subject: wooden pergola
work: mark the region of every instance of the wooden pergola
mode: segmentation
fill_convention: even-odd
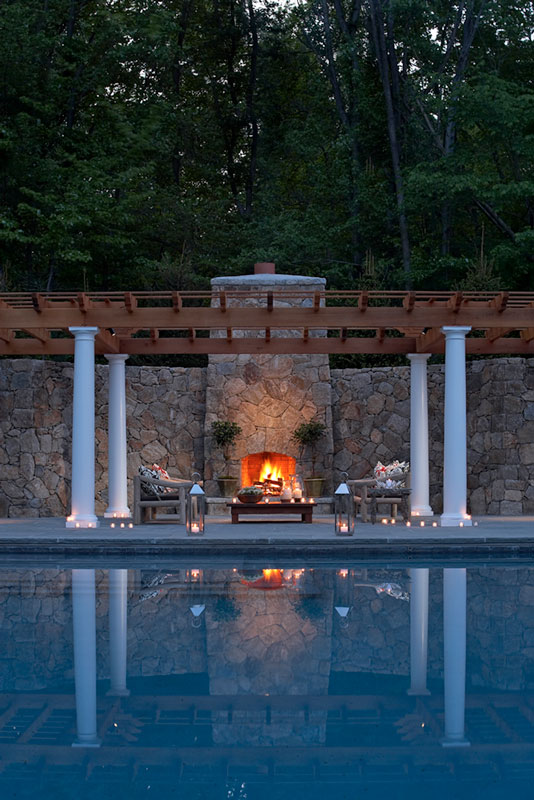
[[[471,331],[466,340],[466,354],[491,355],[534,355],[534,292],[504,292],[308,291],[248,291],[201,292],[108,292],[0,293],[0,355],[16,357],[34,355],[68,355],[74,353],[74,337],[68,332],[71,327],[90,326],[99,328],[95,338],[95,354],[155,355],[160,354],[326,354],[330,353],[367,354],[443,353],[446,346],[441,326],[471,326]],[[245,299],[255,305],[241,305]]]

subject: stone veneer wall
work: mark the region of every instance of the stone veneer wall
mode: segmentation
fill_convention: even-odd
[[[511,515],[534,512],[534,359],[509,358],[467,362],[468,505],[472,513]],[[378,460],[386,463],[392,459],[409,460],[410,444],[410,367],[332,370],[334,442],[334,469],[347,471],[352,478],[367,477]],[[442,511],[444,365],[429,365],[428,372],[429,430],[430,450],[430,501],[435,512]]]
[[[0,401],[2,412],[0,424],[0,517],[63,516],[70,508],[72,398],[73,364],[26,359],[0,361]],[[177,476],[189,477],[192,471],[203,469],[203,430],[205,407],[205,369],[193,368],[126,367],[126,384],[128,432],[128,475],[133,476],[140,464],[160,463]],[[96,427],[96,512],[102,514],[107,505],[107,482],[108,366],[96,366]]]
[[[237,357],[237,363],[229,364],[223,356],[206,368],[127,367],[128,471],[131,477],[141,463],[159,462],[177,477],[189,477],[192,471],[216,472],[220,467],[205,435],[205,425],[230,413],[242,426],[246,435],[236,449],[234,467],[238,471],[238,457],[267,448],[298,456],[289,440],[290,432],[302,420],[320,412],[327,423],[333,418],[332,434],[323,441],[321,459],[327,475],[333,460],[335,480],[344,469],[354,479],[368,474],[377,460],[409,459],[409,367],[333,370],[328,381],[328,364],[303,357],[270,356],[265,364],[249,356]],[[0,517],[63,516],[69,509],[73,365],[32,359],[0,360]],[[468,362],[467,374],[468,406],[468,504],[473,514],[534,514],[534,359],[512,358]],[[444,366],[429,366],[429,409],[431,502],[436,513],[441,510]],[[107,503],[107,366],[96,366],[97,513],[103,513]],[[206,402],[208,379],[212,388]]]

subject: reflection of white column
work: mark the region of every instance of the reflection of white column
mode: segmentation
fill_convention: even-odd
[[[109,362],[109,393],[108,416],[108,507],[105,512],[104,517],[130,517],[127,499],[127,459],[126,424],[125,364],[129,355],[119,354],[106,354],[106,358]]]
[[[116,696],[129,696],[129,691],[126,686],[127,662],[127,595],[128,569],[109,569],[109,622],[110,644],[110,689],[106,694]]]
[[[85,747],[97,747],[101,744],[97,734],[96,684],[96,626],[95,603],[95,571],[88,569],[72,569],[72,594],[75,688],[77,720],[77,739],[72,746]]]
[[[426,685],[427,677],[428,626],[429,578],[429,568],[411,568],[410,573],[411,581],[410,604],[410,670],[411,684],[408,690],[408,695],[430,695]]]
[[[466,658],[466,568],[444,568],[443,573],[444,615],[444,686],[445,728],[442,746],[469,746],[470,742],[464,738]]]
[[[94,513],[95,507],[95,409],[94,342],[98,327],[72,327],[68,330],[75,335],[72,437],[72,483],[71,514],[66,523],[67,528],[78,528],[96,527],[99,523]]]
[[[432,516],[433,512],[429,502],[429,456],[428,423],[427,361],[431,354],[407,354],[411,363],[410,374],[410,461],[411,483],[411,513],[420,516]]]
[[[446,337],[445,354],[445,400],[444,423],[444,460],[443,483],[443,512],[441,519],[441,526],[458,526],[461,521],[465,525],[471,525],[471,520],[466,518],[467,471],[466,386],[465,341],[466,333],[470,331],[470,327],[449,326],[441,328]]]

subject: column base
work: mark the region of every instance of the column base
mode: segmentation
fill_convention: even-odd
[[[100,738],[96,737],[97,738],[86,741],[78,739],[72,743],[72,748],[100,748],[102,740]]]
[[[468,527],[472,526],[472,519],[466,519],[464,515],[460,514],[445,514],[445,513],[441,515],[440,520],[441,527],[460,527],[460,523],[462,523],[464,527]]]
[[[444,747],[448,748],[457,747],[463,747],[463,748],[471,746],[470,741],[464,738],[457,739],[445,738],[445,737],[440,740],[440,744]]]
[[[434,513],[432,509],[429,505],[423,505],[419,506],[412,506],[410,514],[411,517],[433,517]]]
[[[430,696],[431,694],[430,690],[423,688],[419,689],[410,687],[407,691],[407,695],[412,696]]]
[[[97,517],[93,515],[81,516],[76,516],[72,515],[66,519],[65,528],[78,528],[80,529],[95,528],[99,527],[99,521]]]
[[[132,515],[130,510],[127,506],[123,508],[108,508],[104,513],[104,518],[119,518],[117,519],[131,518]]]
[[[115,697],[130,697],[130,691],[126,688],[122,689],[118,688],[111,688],[106,692],[106,696]]]

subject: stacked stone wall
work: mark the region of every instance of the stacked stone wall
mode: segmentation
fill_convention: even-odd
[[[0,400],[2,411],[0,423],[0,517],[64,516],[69,510],[71,467],[73,366],[69,364],[26,359],[0,361]],[[126,367],[128,472],[130,503],[132,499],[132,478],[140,464],[159,463],[177,477],[190,477],[192,471],[203,469],[203,430],[205,410],[205,369],[193,368]],[[96,512],[101,515],[107,506],[108,367],[97,365],[95,374],[96,496]]]
[[[467,371],[468,499],[468,506],[473,514],[517,515],[534,512],[534,359],[509,358],[468,362]],[[332,370],[334,445],[334,466],[337,471],[347,471],[352,479],[369,476],[376,461],[409,460],[410,444],[410,367],[384,368]],[[429,365],[428,371],[429,443],[430,469],[430,501],[435,512],[442,511],[444,365]]]
[[[222,455],[214,450],[209,431],[213,419],[233,418],[244,428],[230,466],[239,475],[239,458],[252,452],[272,450],[299,457],[298,449],[289,437],[300,421],[319,416],[330,429],[320,444],[318,461],[327,478],[331,476],[332,452],[335,481],[343,470],[353,479],[370,475],[375,462],[409,459],[410,400],[409,367],[331,370],[321,356],[239,356],[232,363],[224,355],[205,368],[126,367],[128,474],[131,479],[140,464],[160,463],[175,477],[189,477],[195,469],[209,478],[223,471]],[[73,364],[26,359],[0,361],[0,517],[62,516],[69,511]],[[468,504],[472,514],[534,514],[534,359],[512,358],[468,362],[467,371]],[[436,513],[442,511],[442,494],[444,366],[430,365],[428,377],[431,505]],[[108,366],[96,366],[96,512],[101,514],[107,506],[107,472]],[[312,468],[306,460],[298,465],[305,476]],[[217,492],[214,482],[207,490]]]

